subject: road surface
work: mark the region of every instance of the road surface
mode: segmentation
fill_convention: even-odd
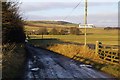
[[[114,79],[113,78],[113,77],[97,70],[96,70],[90,66],[85,66],[85,65],[81,63],[71,59],[55,53],[50,51],[38,48],[28,45],[27,44],[27,48],[29,55],[29,57],[27,62],[25,71],[24,80],[50,80],[48,79],[56,80],[60,79],[64,80],[68,79],[69,80],[102,80],[106,79],[111,80],[116,80]]]

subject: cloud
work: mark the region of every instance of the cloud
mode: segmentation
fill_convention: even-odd
[[[68,4],[64,3],[52,2],[45,2],[47,3],[43,2],[32,2],[34,3],[29,2],[25,3],[27,2],[23,3],[21,6],[21,10],[26,11],[40,11],[45,10],[54,9],[59,8],[57,9],[64,8],[71,8],[75,6],[77,4],[73,3],[66,3]]]
[[[21,0],[19,1],[26,2],[49,2],[47,1],[52,2],[77,2],[81,0]],[[89,0],[89,2],[118,2],[120,0],[108,0],[110,1],[106,0]]]
[[[89,15],[88,20],[89,23],[93,23],[97,25],[110,26],[118,26],[118,13],[108,13],[104,14],[99,14]]]
[[[66,2],[23,2],[23,4],[21,6],[20,10],[25,13],[23,16],[25,19],[30,20],[64,20],[65,18],[66,17],[61,14],[55,15],[51,13],[52,14],[51,16],[49,10],[55,10],[59,11],[60,9],[64,10],[69,8],[69,10],[72,10],[74,6],[75,7],[78,3],[79,2],[75,3],[77,2],[71,2],[73,3],[69,2],[65,3]],[[101,13],[89,14],[88,17],[88,22],[91,24],[99,25],[108,26],[117,26],[117,13],[115,10],[115,12],[111,10],[111,13],[106,13],[108,11],[104,11],[104,13],[101,8],[101,10],[99,9]],[[110,9],[112,5],[113,6],[117,5],[116,3],[112,2],[90,2],[88,5],[88,7],[93,7],[91,8],[92,10],[94,6],[94,8],[97,7],[110,6]],[[84,22],[83,18],[84,19],[83,15],[80,15],[76,14],[76,16],[68,16],[70,17],[65,20],[68,21],[76,23],[84,23],[83,20]],[[82,7],[83,9],[84,5],[82,2],[79,7]],[[49,14],[45,16],[45,15],[40,12],[44,11],[44,13]],[[114,12],[114,13],[113,14],[112,12]],[[63,11],[62,13],[64,13]]]
[[[69,8],[73,9],[78,3],[74,2],[67,2],[69,3],[61,2],[23,2],[20,8],[21,11],[27,12],[40,11],[54,9],[62,9]],[[116,5],[116,3],[108,2],[92,2],[88,3],[89,8],[90,7],[95,6],[109,6]],[[82,1],[81,4],[80,3],[79,7],[84,7],[84,3]]]

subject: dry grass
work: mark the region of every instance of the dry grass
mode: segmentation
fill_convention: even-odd
[[[120,66],[119,65],[115,65],[107,64],[103,62],[102,61],[99,57],[95,55],[94,50],[92,50],[87,47],[85,48],[84,46],[80,46],[71,44],[66,45],[64,44],[59,44],[52,46],[48,47],[48,49],[63,55],[69,57],[69,58],[73,58],[73,56],[77,54],[80,58],[74,59],[77,60],[86,64],[90,64],[91,65],[95,68],[107,73],[116,77],[119,77],[120,76],[119,71],[120,73]]]
[[[85,48],[84,46],[80,46],[72,44],[59,44],[52,46],[48,47],[48,49],[61,54],[68,57],[72,58],[74,55],[79,54],[81,57],[93,59],[94,57],[94,51],[88,48],[89,47]]]
[[[104,67],[101,69],[101,70],[107,73],[109,73],[109,74],[114,76],[120,78],[120,65],[108,65]]]
[[[17,44],[15,48],[12,50],[7,52],[3,52],[3,57],[2,55],[3,59],[3,61],[2,68],[3,66],[2,71],[2,76],[3,74],[2,78],[8,80],[8,79],[12,79],[19,78],[21,75],[24,62],[26,57],[25,58],[25,54],[24,45],[18,44]]]

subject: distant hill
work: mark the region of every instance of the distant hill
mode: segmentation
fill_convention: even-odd
[[[25,21],[25,25],[31,26],[42,27],[56,27],[54,26],[59,27],[75,27],[79,25],[77,24],[63,21]]]

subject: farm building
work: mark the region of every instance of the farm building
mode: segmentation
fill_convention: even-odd
[[[92,24],[88,24],[87,23],[86,28],[94,28],[96,27]],[[79,24],[79,28],[85,28],[85,25]]]

